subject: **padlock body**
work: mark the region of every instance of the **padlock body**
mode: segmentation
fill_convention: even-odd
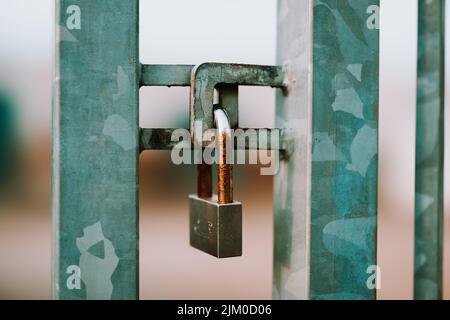
[[[242,255],[242,203],[235,201],[229,204],[218,204],[216,201],[216,196],[209,200],[200,198],[196,195],[189,195],[190,219],[190,242],[191,246],[219,258],[237,257]]]

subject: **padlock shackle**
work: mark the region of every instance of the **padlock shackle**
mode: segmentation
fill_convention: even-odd
[[[231,144],[231,131],[229,119],[227,115],[223,109],[219,108],[214,111],[214,119],[217,132],[216,141],[218,141],[218,175],[217,173],[218,181],[218,204],[226,204],[233,203],[232,165],[226,160],[232,156],[227,153],[232,151],[228,149]]]
[[[205,163],[202,163],[197,166],[198,169],[197,174],[197,182],[198,180],[197,189],[197,194],[199,198],[206,199],[210,199],[212,196],[212,166]]]
[[[230,128],[231,130],[229,119],[227,115],[223,109],[221,108],[216,108],[214,111],[214,116],[215,126],[219,134],[225,133],[226,134],[230,134]]]

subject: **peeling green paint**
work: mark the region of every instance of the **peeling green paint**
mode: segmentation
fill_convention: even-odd
[[[416,191],[415,206],[415,271],[414,294],[415,299],[442,299],[443,263],[443,180],[444,170],[443,166],[444,148],[444,81],[445,17],[445,0],[419,0],[418,65],[417,98],[416,164],[416,180],[415,187]]]

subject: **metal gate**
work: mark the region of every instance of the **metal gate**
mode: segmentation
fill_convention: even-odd
[[[173,129],[139,128],[139,88],[143,86],[191,86],[191,134],[195,134],[192,119],[200,119],[208,129],[212,121],[212,90],[218,89],[221,102],[228,113],[233,127],[238,127],[237,89],[239,85],[265,85],[278,88],[276,108],[277,128],[281,133],[280,150],[283,156],[274,184],[274,256],[273,299],[376,299],[376,259],[378,134],[379,42],[379,0],[278,0],[278,66],[249,66],[207,63],[196,67],[187,65],[141,65],[139,58],[139,0],[58,0],[57,7],[55,89],[53,116],[53,295],[60,299],[137,299],[139,290],[138,231],[138,159],[140,152],[152,149],[166,150],[174,147],[170,139]],[[437,299],[442,297],[444,46],[444,0],[420,1],[417,119],[416,184],[416,262],[415,295],[416,299]],[[200,77],[217,80],[204,91],[193,88]]]

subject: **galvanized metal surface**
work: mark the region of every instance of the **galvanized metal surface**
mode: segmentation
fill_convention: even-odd
[[[193,65],[141,65],[141,75],[140,86],[166,86],[170,87],[175,86],[190,86],[191,72],[194,67]]]
[[[279,128],[293,128],[292,143],[294,147],[293,156],[283,163],[275,182],[275,235],[274,298],[293,299],[375,299],[377,291],[368,284],[370,267],[376,265],[377,166],[378,140],[378,63],[379,41],[378,19],[379,5],[378,0],[315,0],[309,1],[279,0],[279,36],[278,41],[279,63],[285,65],[287,76],[293,79],[288,96],[278,95],[277,115]]]
[[[310,298],[315,299],[376,299],[376,290],[368,285],[371,267],[376,265],[378,136],[379,37],[379,30],[373,21],[378,19],[379,0],[332,0],[326,1],[314,0],[313,59],[312,165],[311,194],[311,257]]]
[[[281,161],[279,172],[274,179],[274,254],[273,299],[309,299],[309,249],[310,229],[309,218],[310,196],[310,147],[311,137],[310,133],[312,64],[310,63],[312,48],[312,1],[278,0],[278,12],[277,63],[284,66],[286,77],[290,79],[290,86],[289,95],[277,92],[276,115],[276,127],[286,132],[285,140],[291,155],[285,161]]]
[[[213,127],[213,116],[214,90],[219,86],[230,85],[235,86],[239,85],[268,86],[281,88],[285,87],[285,81],[282,67],[276,66],[267,66],[217,63],[205,63],[197,66],[192,70],[191,81],[190,114],[190,131],[192,135],[193,142],[202,143],[197,139],[207,130]],[[233,103],[230,107],[223,103],[223,107],[229,116],[233,128],[237,122],[237,112]],[[195,121],[201,121],[203,133],[196,134]]]
[[[414,295],[415,299],[442,299],[443,263],[443,183],[444,167],[443,163],[444,151],[444,94],[445,70],[444,66],[445,30],[445,0],[435,0],[431,1],[419,0],[418,70],[417,93],[417,121],[416,144],[416,167],[415,230],[415,270]]]
[[[214,88],[220,89],[222,102],[229,98],[232,118],[237,117],[236,102],[237,85],[256,85],[286,88],[285,73],[281,67],[225,64],[202,64],[191,71],[192,66],[140,66],[138,56],[138,1],[100,0],[59,0],[58,8],[56,88],[53,130],[53,164],[54,266],[53,286],[56,298],[65,299],[134,299],[138,297],[138,229],[137,222],[138,156],[140,149],[169,149],[175,144],[168,139],[173,129],[138,129],[138,88],[145,85],[188,86],[192,82],[191,109],[191,133],[195,133],[194,120],[202,120],[204,130],[212,127],[212,117]],[[278,94],[277,126],[283,129],[282,149],[289,150],[289,156],[282,166],[275,185],[275,243],[274,298],[351,299],[373,299],[376,292],[367,287],[367,268],[375,264],[377,131],[378,55],[378,29],[368,27],[378,5],[378,0],[304,0],[279,0],[279,61],[286,66],[286,77],[290,79],[289,96]],[[235,214],[222,216],[220,209],[211,211],[211,219],[216,219],[219,238],[238,229],[239,220]],[[236,254],[214,247],[218,256],[228,256]],[[81,277],[81,286],[77,288],[76,277]],[[82,18],[76,22],[77,13]]]
[[[55,92],[53,114],[53,170],[52,174],[53,202],[53,275],[52,286],[55,299],[138,299],[138,207],[139,104],[138,9],[138,0],[58,0],[57,4]]]

